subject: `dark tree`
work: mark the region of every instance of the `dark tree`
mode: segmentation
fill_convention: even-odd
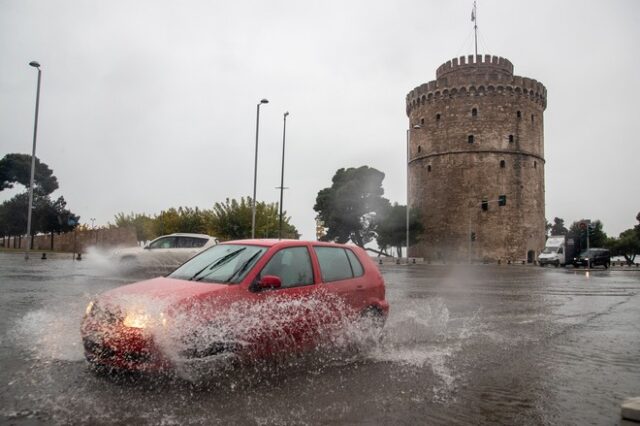
[[[0,161],[0,191],[13,187],[15,183],[23,184],[27,189],[30,183],[31,155],[14,153],[5,155]],[[34,177],[34,192],[43,195],[49,195],[58,188],[58,184],[57,179],[50,168],[36,157]]]
[[[569,231],[565,226],[564,221],[564,219],[556,217],[555,216],[554,221],[554,222],[550,229],[550,235],[567,235]]]
[[[385,251],[389,247],[396,247],[397,257],[401,257],[401,248],[406,246],[406,206],[395,203],[387,208],[377,219],[377,234],[376,241],[381,250]],[[410,244],[414,244],[418,241],[418,236],[423,232],[423,228],[418,216],[418,212],[414,210],[410,214],[410,221],[409,225],[410,235]]]
[[[389,205],[389,201],[383,197],[382,183],[385,174],[375,169],[365,166],[357,168],[339,169],[332,179],[332,186],[319,191],[314,208],[327,230],[322,239],[326,241],[334,241],[345,244],[349,240],[362,247],[376,236],[375,228],[377,223],[376,216],[382,213]]]
[[[52,201],[50,197],[34,194],[32,217],[31,235],[35,235],[39,233],[66,232],[73,230],[78,225],[80,217],[76,215],[66,208],[66,203],[63,197],[59,197],[56,201]],[[28,196],[26,192],[17,195],[1,204],[0,207],[0,234],[4,236],[15,236],[24,234],[27,226]]]
[[[633,264],[635,260],[636,255],[640,253],[640,238],[637,233],[636,229],[631,228],[622,232],[617,239],[613,238],[609,240],[608,247],[611,251],[611,254],[615,256],[623,256],[628,264]]]
[[[610,248],[612,255],[619,256],[623,256],[628,264],[633,264],[637,254],[640,254],[640,223],[639,224],[622,232],[617,239],[615,238],[608,239],[608,248]],[[640,213],[636,217],[636,221],[640,222]]]
[[[587,229],[582,230],[579,223],[587,221],[582,219],[582,220],[573,222],[569,230],[568,235],[578,241],[580,250],[585,250],[587,245],[586,243],[587,239],[587,230],[589,233],[589,247],[605,247],[608,239],[606,233],[603,232],[603,224],[599,219],[591,222]]]
[[[79,217],[66,208],[66,202],[62,196],[55,200],[50,199],[50,194],[58,188],[58,182],[52,171],[47,165],[36,158],[35,165],[31,235],[43,232],[66,232],[74,229],[78,225]],[[28,192],[25,191],[4,202],[0,206],[0,234],[7,236],[15,236],[24,234],[27,226],[28,200]],[[31,155],[13,153],[5,155],[0,161],[0,191],[11,188],[17,183],[28,188],[30,181]]]
[[[41,197],[41,203],[35,208],[35,216],[38,221],[38,227],[39,231],[47,233],[60,233],[72,231],[79,225],[80,216],[76,215],[66,208],[67,203],[62,196],[52,202],[49,197]]]

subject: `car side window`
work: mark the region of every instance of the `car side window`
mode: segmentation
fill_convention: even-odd
[[[162,238],[151,243],[149,246],[150,249],[161,249],[174,248],[175,246],[175,242],[176,238],[174,237],[168,237],[166,238]]]
[[[189,237],[178,237],[178,241],[177,246],[179,248],[198,248],[203,246],[206,242],[206,240],[201,238]]]
[[[267,275],[279,276],[283,288],[293,287],[314,284],[312,265],[307,247],[292,247],[290,248],[285,248],[277,252],[269,261],[260,274],[260,278]]]
[[[363,275],[364,273],[364,269],[362,265],[357,257],[353,251],[346,249],[347,256],[349,260],[353,273],[354,277],[358,277]]]
[[[314,247],[320,266],[323,282],[329,282],[353,278],[354,275],[345,249],[338,247]]]

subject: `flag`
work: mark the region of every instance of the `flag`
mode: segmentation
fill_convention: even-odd
[[[472,22],[476,20],[476,5],[474,1],[474,6],[471,13],[471,20]]]

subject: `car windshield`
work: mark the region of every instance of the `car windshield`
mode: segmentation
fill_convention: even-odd
[[[585,250],[580,253],[580,257],[583,257],[592,256],[598,253],[596,252],[598,251],[591,249],[587,250]]]
[[[168,277],[177,279],[210,282],[228,284],[232,284],[239,283],[246,275],[251,268],[267,250],[267,248],[258,246],[228,244],[222,244],[214,246],[188,261],[173,272]]]
[[[558,247],[545,247],[541,253],[548,254],[556,253],[558,249]]]

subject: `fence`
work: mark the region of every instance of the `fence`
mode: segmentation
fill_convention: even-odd
[[[135,246],[138,244],[134,228],[112,228],[108,229],[101,229],[77,231],[59,234],[43,234],[32,237],[31,249],[35,251],[42,250],[47,250],[63,252],[84,253],[88,247],[109,248],[120,246]],[[27,239],[23,235],[18,237],[2,237],[0,241],[0,247],[25,250],[26,248]]]

